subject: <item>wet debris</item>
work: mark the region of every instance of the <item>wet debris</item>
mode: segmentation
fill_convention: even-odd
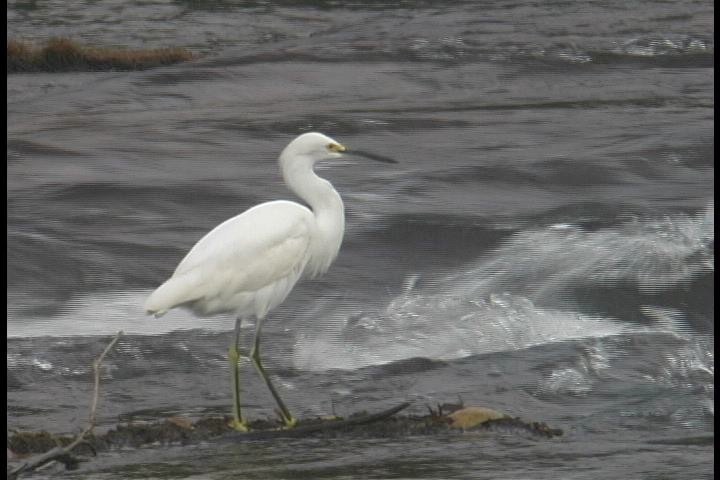
[[[292,429],[282,428],[279,421],[271,419],[261,419],[250,422],[250,431],[246,433],[237,432],[230,427],[231,416],[201,418],[193,420],[186,417],[172,417],[154,422],[133,422],[118,425],[102,434],[91,434],[84,439],[91,451],[101,451],[116,448],[138,448],[155,445],[190,444],[217,439],[224,441],[262,440],[272,438],[310,436],[338,436],[349,435],[382,437],[445,433],[455,431],[472,431],[491,430],[513,431],[543,438],[550,438],[562,435],[562,430],[553,428],[541,422],[528,422],[486,407],[470,406],[457,409],[448,414],[442,413],[442,407],[428,415],[395,415],[410,404],[405,403],[377,413],[361,412],[345,417],[303,419]],[[52,448],[69,444],[73,436],[54,435],[47,432],[23,432],[15,431],[8,436],[7,445],[9,452],[16,457],[45,452]]]
[[[361,412],[347,417],[303,419],[293,429],[285,429],[278,420],[257,420],[250,422],[251,431],[242,433],[231,429],[231,416],[202,418],[194,420],[184,417],[173,417],[153,422],[133,422],[119,425],[101,434],[89,433],[71,453],[66,448],[73,442],[74,436],[55,435],[47,432],[11,432],[7,438],[8,461],[8,478],[17,478],[17,474],[9,474],[18,469],[18,464],[28,463],[45,465],[52,462],[63,464],[66,470],[78,469],[80,462],[107,450],[125,448],[139,448],[151,446],[196,444],[205,441],[233,442],[258,441],[291,437],[329,437],[333,438],[350,436],[379,437],[398,437],[414,435],[429,435],[472,432],[500,432],[548,439],[562,435],[562,430],[550,427],[542,422],[527,422],[489,408],[472,406],[460,408],[448,414],[439,414],[441,407],[433,414],[418,416],[394,414],[407,407],[407,402],[384,411],[372,414]]]

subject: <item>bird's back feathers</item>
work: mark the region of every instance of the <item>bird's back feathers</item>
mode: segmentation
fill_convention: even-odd
[[[300,277],[310,258],[310,245],[313,234],[314,218],[310,210],[296,203],[287,201],[273,201],[256,206],[237,216],[225,221],[202,238],[178,265],[172,277],[151,294],[144,307],[148,313],[159,315],[176,306],[185,306],[199,314],[210,315],[215,313],[232,312],[242,316],[251,315],[262,317],[270,310],[282,302]]]

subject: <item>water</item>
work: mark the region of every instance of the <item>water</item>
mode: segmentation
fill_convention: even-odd
[[[515,3],[506,0],[494,2],[75,2],[9,2],[8,37],[34,39],[62,35],[102,45],[189,47],[204,56],[196,62],[144,72],[8,75],[8,427],[72,432],[84,425],[91,388],[91,362],[118,329],[128,332],[105,362],[99,428],[130,418],[227,413],[231,402],[226,355],[233,318],[197,319],[180,310],[155,321],[140,310],[147,294],[170,274],[185,252],[210,228],[258,202],[288,197],[274,159],[285,144],[302,131],[319,130],[350,146],[397,158],[395,166],[354,162],[321,170],[344,197],[348,229],[338,260],[322,279],[301,283],[264,327],[264,356],[290,409],[300,416],[382,409],[409,398],[412,413],[425,413],[425,405],[462,399],[566,430],[560,440],[542,441],[508,435],[288,440],[231,445],[172,446],[103,454],[70,476],[77,478],[477,478],[486,479],[709,478],[713,475],[714,405],[713,3],[685,1]],[[273,402],[257,375],[244,363],[244,413],[253,418],[272,415]]]

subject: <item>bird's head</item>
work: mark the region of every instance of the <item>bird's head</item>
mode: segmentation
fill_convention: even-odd
[[[368,152],[353,149],[349,151],[345,146],[331,138],[323,134],[315,132],[311,132],[302,134],[289,143],[280,156],[281,163],[291,162],[295,162],[299,159],[309,160],[310,165],[321,160],[343,157],[344,152],[373,160],[385,163],[398,163],[394,160],[384,156]]]
[[[309,132],[299,136],[287,145],[282,154],[283,157],[304,157],[311,160],[313,163],[325,159],[341,157],[346,148],[342,144],[323,134],[315,132]]]

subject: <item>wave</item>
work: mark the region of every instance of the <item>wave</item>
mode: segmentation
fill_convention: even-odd
[[[654,305],[652,297],[640,300],[639,311],[645,315],[645,322],[633,321],[631,309],[625,312],[626,317],[583,312],[575,295],[579,284],[594,288],[631,282],[642,292],[665,291],[689,282],[696,276],[713,271],[714,211],[712,205],[696,216],[679,215],[658,220],[635,221],[617,227],[588,232],[569,225],[558,225],[518,233],[492,252],[459,272],[442,278],[427,280],[419,287],[421,276],[408,276],[405,291],[388,302],[384,308],[334,307],[318,302],[305,319],[326,319],[307,333],[301,333],[296,344],[294,364],[299,369],[352,369],[417,357],[446,360],[493,352],[518,350],[538,345],[583,338],[599,338],[636,332],[661,331],[677,334],[690,330],[685,311]],[[611,305],[615,298],[606,298]]]
[[[683,215],[668,216],[655,220],[635,220],[618,226],[591,231],[569,224],[557,224],[545,228],[520,232],[514,235],[495,251],[461,273],[442,280],[453,284],[467,297],[505,289],[520,290],[535,300],[561,295],[581,284],[592,286],[613,285],[627,281],[637,286],[642,293],[650,293],[665,290],[691,282],[693,278],[714,270],[714,206],[710,205],[695,216]]]
[[[231,330],[234,326],[234,321],[231,317],[223,316],[199,319],[188,312],[181,310],[174,310],[159,320],[148,316],[141,310],[146,297],[150,294],[150,290],[99,293],[70,300],[64,312],[50,317],[19,315],[8,306],[7,338],[97,336],[114,335],[120,330],[129,335],[160,335],[179,330],[203,329],[209,331],[222,331]]]

